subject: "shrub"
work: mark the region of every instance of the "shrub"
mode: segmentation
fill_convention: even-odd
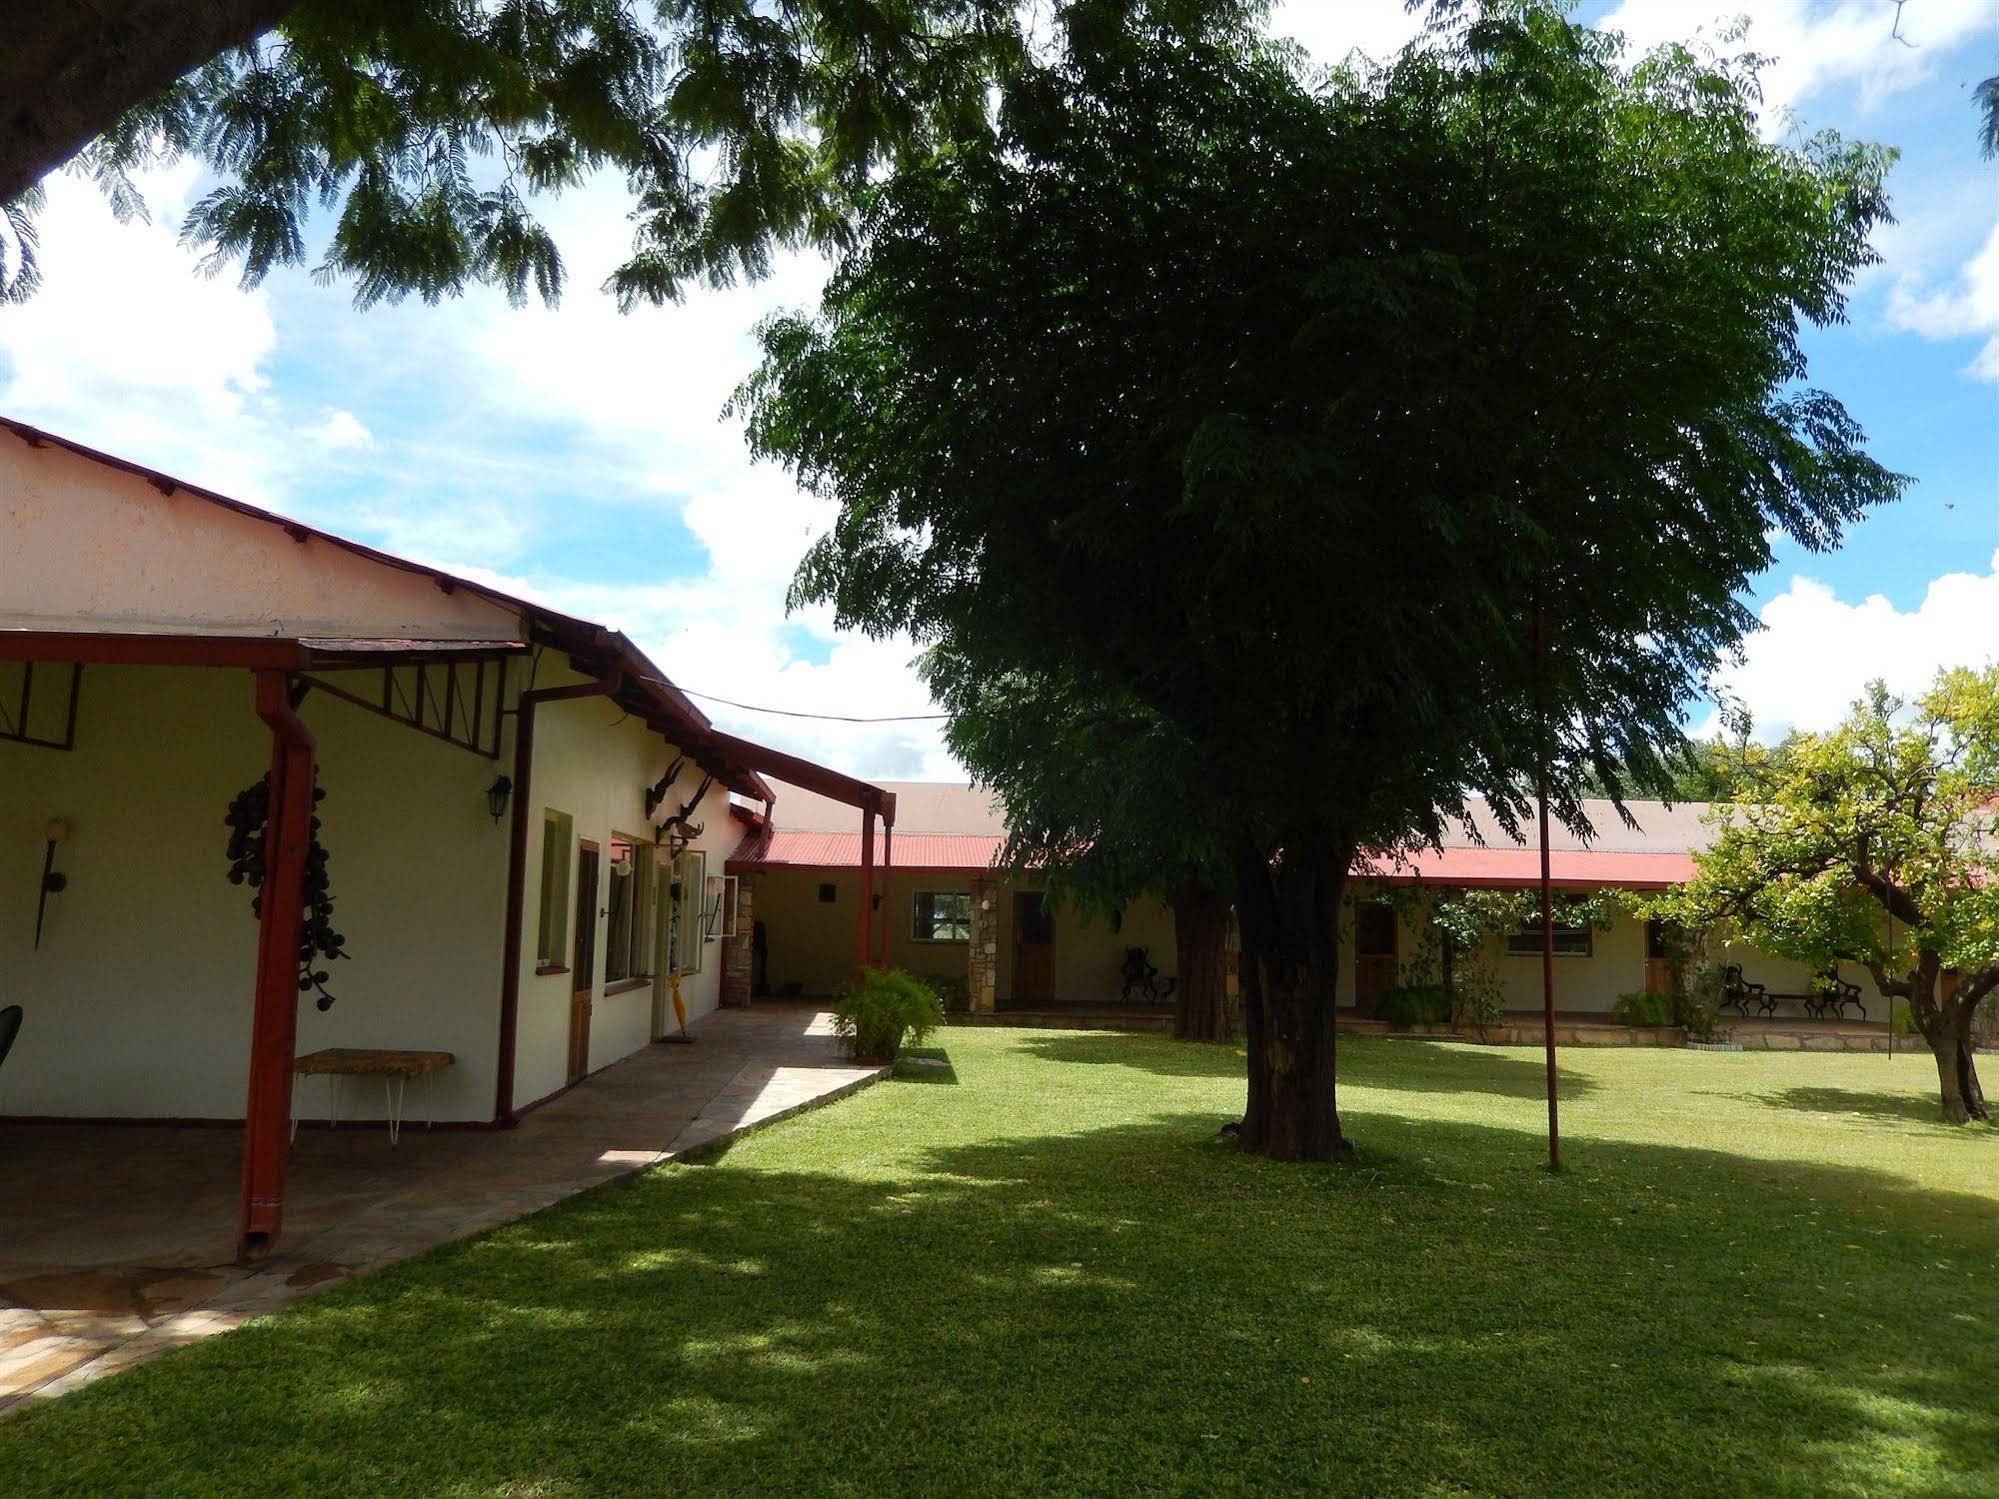
[[[1722,1001],[1722,979],[1720,967],[1704,963],[1672,997],[1674,1022],[1684,1028],[1690,1041],[1711,1042],[1721,1039],[1723,1034],[1719,1021]]]
[[[834,1008],[835,1029],[855,1058],[886,1062],[894,1060],[905,1044],[921,1044],[943,1021],[943,1006],[936,992],[918,977],[900,969],[870,968],[838,994]]]
[[[1672,1002],[1669,997],[1646,990],[1629,991],[1618,998],[1611,1007],[1611,1014],[1619,1023],[1630,1026],[1657,1027],[1675,1023]]]
[[[924,974],[921,980],[939,999],[945,1011],[951,1013],[962,1013],[970,1009],[970,996],[968,980],[963,973],[953,974]]]
[[[1385,989],[1376,1005],[1376,1014],[1398,1028],[1427,1024],[1443,1024],[1451,1019],[1450,1001],[1442,985],[1399,985]]]

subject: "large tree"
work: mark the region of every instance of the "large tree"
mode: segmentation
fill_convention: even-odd
[[[1024,60],[1023,10],[1008,0],[35,0],[9,6],[0,54],[0,299],[31,294],[37,279],[33,217],[41,179],[67,162],[99,179],[121,212],[143,211],[128,174],[158,157],[192,153],[220,179],[186,218],[185,237],[240,267],[246,282],[308,258],[307,239],[324,223],[323,274],[351,281],[361,303],[416,293],[432,300],[479,280],[553,300],[563,281],[560,249],[535,215],[535,199],[599,170],[621,175],[634,201],[634,250],[609,283],[623,304],[674,297],[688,281],[761,272],[774,246],[843,244],[848,192],[888,160],[988,131],[987,91]],[[1123,0],[1064,0],[1055,9],[1117,14]],[[1242,0],[1178,0],[1183,10],[1235,10]]]
[[[1230,916],[1227,828],[1216,815],[1227,799],[1189,799],[1186,790],[1204,779],[1195,746],[1175,727],[1130,694],[1103,694],[1090,680],[1020,671],[991,672],[945,645],[926,655],[923,671],[937,699],[951,714],[947,737],[953,753],[1002,803],[1010,832],[1003,858],[1016,869],[1046,874],[1056,895],[1097,916],[1116,921],[1132,900],[1150,896],[1171,908],[1175,927],[1175,1034],[1185,1040],[1227,1040],[1231,1030],[1226,991],[1226,945]]]
[[[1943,1113],[1953,1123],[1990,1117],[1974,1062],[1973,1027],[1977,1007],[1999,984],[1999,666],[1945,672],[1910,713],[1877,682],[1835,732],[1792,737],[1781,758],[1756,757],[1741,774],[1739,801],[1716,808],[1714,843],[1699,856],[1695,878],[1660,908],[1690,930],[1713,925],[1764,950],[1831,973],[1841,961],[1861,964],[1883,994],[1904,1000],[1936,1059]]]
[[[1754,65],[1668,48],[1625,67],[1614,42],[1539,4],[1495,4],[1472,24],[1446,25],[1385,67],[1307,79],[1295,54],[1228,36],[1134,23],[1116,44],[1076,49],[1007,92],[998,135],[891,177],[816,316],[786,316],[764,329],[765,362],[743,391],[754,446],[839,503],[837,524],[806,556],[795,594],[832,602],[843,625],[945,641],[970,670],[1073,676],[1137,698],[1185,737],[1210,775],[1180,792],[1223,815],[1241,927],[1249,1088],[1242,1142],[1271,1156],[1329,1158],[1342,1148],[1333,1086],[1337,915],[1357,851],[1435,835],[1477,790],[1512,824],[1529,810],[1522,775],[1545,758],[1557,815],[1580,821],[1579,787],[1591,771],[1645,790],[1680,737],[1679,706],[1753,621],[1737,596],[1784,534],[1817,549],[1900,482],[1864,455],[1857,427],[1833,397],[1804,387],[1800,326],[1834,321],[1884,208],[1881,153],[1832,138],[1770,144],[1756,130]]]

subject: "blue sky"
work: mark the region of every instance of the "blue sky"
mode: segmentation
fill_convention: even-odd
[[[688,689],[809,712],[885,715],[932,711],[908,667],[909,645],[836,636],[823,614],[784,615],[783,595],[793,563],[827,515],[777,471],[752,465],[721,407],[754,358],[750,330],[770,309],[811,304],[824,269],[809,259],[784,263],[770,282],[622,317],[596,288],[630,239],[618,186],[595,183],[546,209],[572,271],[561,308],[517,311],[483,290],[451,303],[352,310],[347,291],[292,272],[245,293],[228,274],[207,278],[172,230],[202,181],[184,165],[148,179],[154,222],[119,226],[85,183],[56,178],[42,229],[47,285],[31,304],[0,310],[0,410],[355,537],[496,581],[630,631]],[[1901,148],[1891,185],[1899,222],[1879,237],[1885,260],[1856,286],[1848,324],[1811,335],[1812,377],[1859,416],[1880,459],[1914,478],[1908,498],[1869,519],[1832,555],[1783,548],[1751,599],[1768,624],[1723,681],[1767,730],[1824,725],[1871,675],[1913,691],[1941,665],[1999,659],[1999,171],[1977,157],[1970,87],[1999,68],[1999,5],[1993,0],[1906,0],[1897,41],[1894,0],[1628,0],[1580,8],[1644,43],[1691,37],[1705,20],[1747,13],[1750,46],[1777,59],[1766,76],[1766,131],[1831,127]],[[722,724],[874,777],[952,775],[932,722],[840,726],[710,707]],[[1288,0],[1276,22],[1325,59],[1395,47],[1413,28],[1399,0]]]

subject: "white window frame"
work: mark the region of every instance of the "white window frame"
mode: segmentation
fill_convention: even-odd
[[[566,969],[572,958],[569,950],[572,865],[576,844],[573,817],[557,809],[544,807],[542,818],[542,864],[539,883],[539,906],[536,942],[536,969],[541,970]]]
[[[678,854],[671,867],[670,880],[677,889],[670,902],[670,960],[674,972],[683,975],[702,972],[707,944],[703,930],[707,881],[705,851],[689,849]]]

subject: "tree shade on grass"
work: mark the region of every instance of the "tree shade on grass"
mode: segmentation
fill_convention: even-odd
[[[950,1031],[948,1070],[928,1067],[749,1139],[710,1164],[662,1168],[367,1279],[0,1424],[0,1472],[9,1495],[1000,1492],[1992,1494],[1999,1485],[1999,1364],[1988,1271],[1999,1246],[1999,1191],[1985,1141],[1922,1119],[1931,1070],[1923,1057],[1578,1050],[1564,1058],[1569,1173],[1539,1171],[1539,1059],[1527,1051],[1368,1038],[1345,1048],[1347,1108],[1368,1123],[1355,1166],[1280,1163],[1233,1152],[1211,1138],[1244,1099],[1241,1051],[1094,1033]]]

